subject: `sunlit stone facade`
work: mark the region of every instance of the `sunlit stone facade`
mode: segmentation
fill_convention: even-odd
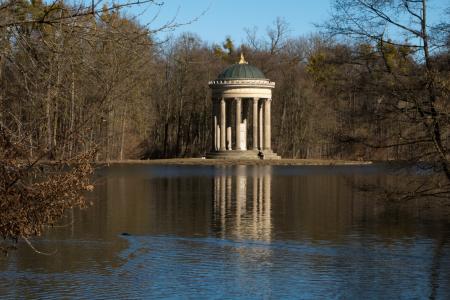
[[[212,111],[213,127],[212,150],[207,154],[207,158],[249,159],[280,159],[272,150],[271,141],[271,113],[272,93],[275,83],[265,78],[264,74],[257,68],[248,64],[242,55],[240,62],[228,68],[221,73],[216,80],[209,82],[209,86],[212,90]],[[251,135],[247,134],[251,128]]]

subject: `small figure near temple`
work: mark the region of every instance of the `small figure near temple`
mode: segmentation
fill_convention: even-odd
[[[264,158],[264,153],[261,151],[258,152],[258,157],[263,160]]]

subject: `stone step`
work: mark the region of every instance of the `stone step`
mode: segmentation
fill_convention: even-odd
[[[261,159],[259,155],[259,151],[253,150],[246,150],[242,151],[234,150],[231,150],[227,151],[220,151],[210,152],[206,154],[206,158],[211,159],[234,159],[232,160],[238,159],[242,159],[249,160],[254,159],[256,160]],[[279,156],[271,150],[267,151],[266,149],[266,151],[262,151],[264,155],[264,159],[281,159],[281,157]]]

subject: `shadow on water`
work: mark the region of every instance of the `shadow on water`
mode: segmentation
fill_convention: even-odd
[[[94,196],[95,205],[89,209],[73,212],[74,223],[64,227],[49,229],[44,237],[35,241],[37,247],[44,250],[59,250],[51,257],[40,256],[23,245],[8,258],[0,261],[0,295],[7,297],[98,298],[187,297],[214,298],[422,298],[440,299],[450,298],[450,259],[450,227],[447,220],[419,218],[418,209],[387,211],[366,195],[354,192],[351,186],[361,180],[382,184],[394,175],[382,165],[355,167],[219,166],[117,166],[100,170]]]

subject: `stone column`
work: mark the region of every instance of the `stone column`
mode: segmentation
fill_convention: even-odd
[[[227,110],[226,117],[226,149],[228,150],[232,150],[232,126],[231,122],[232,118],[232,104],[231,100],[227,100],[229,101],[226,101]]]
[[[264,150],[270,150],[271,148],[271,99],[266,99],[264,102]]]
[[[219,119],[220,117],[218,113],[218,123],[216,127],[216,139],[217,151],[220,150],[221,133],[220,126],[220,119]],[[219,104],[218,107],[220,107]]]
[[[253,150],[257,150],[258,148],[258,98],[253,98],[253,144],[252,146]]]
[[[220,101],[220,149],[221,151],[225,151],[226,149],[226,141],[225,137],[226,125],[226,105],[225,100],[223,97]]]
[[[237,150],[241,150],[241,131],[240,133],[241,117],[242,113],[241,112],[241,98],[237,98],[235,99],[236,107],[235,128],[236,151]]]
[[[218,150],[217,137],[217,126],[218,122],[217,111],[217,103],[216,99],[213,99],[212,108],[212,120],[213,118],[212,127],[212,151],[216,151]]]
[[[242,150],[247,150],[248,148],[248,141],[247,143],[248,137],[248,130],[247,123],[249,112],[249,100],[247,99],[243,100],[242,101],[242,111],[243,109],[242,116],[242,126],[244,129],[242,135],[243,135],[241,138],[243,143],[242,144]]]
[[[263,111],[263,100],[260,100],[259,103],[259,113],[258,111],[259,118],[258,135],[259,133],[258,141],[259,149],[262,150],[263,150],[263,118],[264,120]]]

